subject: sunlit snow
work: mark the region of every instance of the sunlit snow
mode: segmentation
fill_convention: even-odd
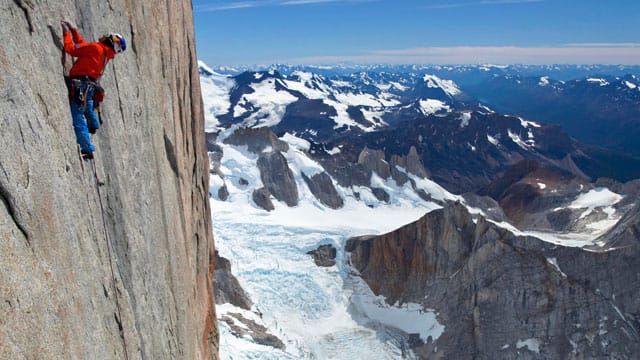
[[[526,120],[524,118],[520,117],[517,118],[520,120],[521,124],[522,127],[527,128],[531,126],[531,127],[540,128],[541,126],[541,125],[535,122]]]
[[[494,137],[490,135],[487,134],[487,140],[492,144],[496,146],[499,145],[499,141]]]
[[[420,109],[424,115],[429,115],[437,113],[439,111],[450,111],[450,107],[443,102],[439,100],[433,99],[428,99],[419,101]]]
[[[508,129],[508,135],[512,140],[512,141],[525,150],[529,150],[531,147],[535,146],[535,141],[531,139],[533,137],[532,133],[528,132],[528,135],[530,139],[525,141],[521,139],[521,137],[517,134],[511,131],[511,129]]]
[[[587,78],[587,81],[591,83],[596,83],[600,85],[601,86],[605,86],[610,84],[604,79],[598,78]]]
[[[419,334],[423,338],[437,338],[446,327],[438,322],[436,313],[409,304],[402,307],[391,306],[372,294],[369,288],[352,275],[342,250],[349,235],[378,234],[389,231],[415,220],[431,209],[426,207],[380,207],[372,209],[350,198],[343,210],[330,210],[306,201],[296,208],[289,208],[277,202],[275,211],[269,213],[253,206],[247,201],[222,202],[212,199],[214,230],[216,245],[222,256],[231,259],[233,271],[263,316],[262,320],[269,330],[283,340],[287,346],[286,353],[272,348],[256,346],[246,339],[230,339],[230,335],[222,322],[220,353],[222,359],[256,358],[335,359],[373,358],[380,359],[401,359],[401,348],[390,339],[383,339],[372,327],[388,326]],[[322,244],[333,244],[339,251],[338,264],[330,268],[318,268],[306,252]]]
[[[291,146],[303,151],[309,151],[309,150],[311,146],[310,142],[306,140],[289,133],[285,133],[282,137],[282,140],[286,142]]]
[[[462,112],[459,118],[460,122],[460,127],[463,128],[469,125],[469,121],[471,120],[471,112]]]
[[[452,80],[443,80],[436,76],[432,75],[424,75],[423,80],[427,83],[427,87],[432,88],[442,88],[448,95],[452,97],[461,93],[461,90],[457,86]]]
[[[350,236],[388,232],[417,219],[440,206],[425,202],[415,195],[407,197],[410,188],[396,186],[395,182],[382,179],[373,180],[377,186],[384,187],[392,196],[391,205],[383,205],[371,194],[369,201],[357,201],[352,190],[336,186],[346,205],[341,210],[331,210],[318,203],[297,175],[301,201],[299,206],[291,208],[275,200],[275,211],[267,212],[254,205],[247,189],[261,186],[259,173],[255,164],[257,156],[240,147],[221,144],[224,151],[221,166],[229,193],[229,201],[218,201],[215,196],[211,199],[216,246],[221,255],[231,260],[233,271],[263,316],[260,320],[272,333],[282,339],[288,348],[284,351],[253,344],[249,340],[234,338],[225,322],[220,322],[221,335],[220,352],[222,359],[255,358],[278,359],[293,359],[320,358],[349,359],[366,357],[380,359],[398,359],[403,355],[400,346],[394,339],[381,337],[377,329],[388,327],[418,334],[423,339],[436,339],[445,329],[446,325],[438,322],[436,313],[413,304],[405,304],[401,307],[386,304],[381,297],[375,297],[359,277],[354,277],[342,250],[345,242]],[[280,138],[295,143],[285,155],[294,173],[321,171],[320,167],[300,152],[300,140],[294,136],[288,135]],[[318,268],[306,252],[322,244],[333,244],[338,250],[338,264],[330,268]],[[419,187],[441,194],[434,197],[447,198],[446,192],[434,183],[418,183]],[[210,192],[214,193],[220,187],[220,179],[212,176]],[[364,189],[358,189],[362,200]],[[240,177],[247,181],[241,184]]]
[[[376,124],[387,125],[387,123],[382,118],[386,111],[378,111],[372,110],[362,109],[360,110],[363,115],[365,119],[374,124]]]
[[[215,132],[219,124],[217,116],[223,115],[229,112],[231,105],[229,97],[229,92],[235,84],[234,80],[228,76],[217,74],[200,61],[198,66],[202,67],[212,75],[201,77],[201,85],[203,101],[206,106],[205,111],[205,132]]]
[[[247,125],[254,126],[258,125],[263,126],[273,126],[278,124],[282,119],[288,105],[298,100],[298,98],[285,91],[280,90],[276,90],[276,83],[277,79],[269,78],[271,79],[250,85],[255,92],[243,95],[244,98],[258,106],[259,110],[253,114],[246,120]]]
[[[613,206],[622,199],[622,196],[613,192],[607,188],[596,188],[580,195],[569,206],[569,208],[576,209],[586,209],[584,213],[582,213],[581,218],[589,215],[595,208],[607,208]]]

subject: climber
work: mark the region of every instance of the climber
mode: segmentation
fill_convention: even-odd
[[[73,65],[66,80],[69,91],[70,105],[76,139],[80,147],[83,159],[92,159],[95,148],[91,143],[89,133],[95,133],[100,126],[101,120],[96,114],[96,110],[99,110],[99,104],[103,97],[104,91],[98,83],[109,60],[113,59],[115,55],[126,50],[126,40],[121,34],[111,33],[100,37],[98,42],[85,42],[77,29],[69,21],[61,21],[63,33],[63,41],[64,51],[77,59]]]

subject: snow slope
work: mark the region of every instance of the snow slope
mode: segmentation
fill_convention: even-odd
[[[236,78],[216,73],[200,61],[203,97],[207,108],[207,132],[213,132],[222,127],[219,119],[222,115],[232,119],[242,119],[244,125],[249,127],[268,126],[275,126],[282,121],[288,106],[300,100],[320,100],[326,106],[317,114],[320,118],[324,117],[335,123],[334,128],[352,128],[368,132],[387,126],[385,115],[392,114],[405,107],[410,106],[413,101],[403,97],[412,87],[400,83],[391,75],[372,78],[366,72],[338,79],[329,79],[321,75],[299,70],[291,72],[289,75],[277,73],[273,70],[268,72],[248,72]],[[441,79],[433,75],[425,75],[421,78],[416,78],[412,75],[411,79],[400,81],[415,82],[422,81],[427,88],[440,89],[447,99],[439,100],[427,98],[421,99],[416,110],[426,116],[441,111],[452,111],[452,100],[462,92],[453,81]],[[245,93],[231,100],[229,93],[236,88],[245,88]],[[353,117],[350,113],[361,113],[364,121]]]

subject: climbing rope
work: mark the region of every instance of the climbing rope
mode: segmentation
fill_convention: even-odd
[[[111,244],[105,218],[104,208],[100,191],[100,182],[98,177],[94,159],[90,159],[94,175],[96,189],[98,196],[102,216],[105,238],[107,245],[108,255],[110,268],[112,279],[112,285],[114,293],[118,319],[116,319],[123,344],[124,354],[125,360],[128,360],[127,344],[124,332],[123,320],[120,304],[118,298],[118,292],[116,284],[116,279],[112,259],[111,248]]]

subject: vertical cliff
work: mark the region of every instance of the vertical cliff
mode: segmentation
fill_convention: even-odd
[[[208,164],[203,133],[203,117],[190,1],[74,0],[9,0],[0,2],[0,137],[0,338],[0,359],[65,358],[146,359],[217,359],[217,331],[212,293],[214,246],[208,201]],[[129,49],[109,64],[101,81],[107,95],[103,106],[105,123],[94,137],[96,178],[91,163],[80,159],[73,132],[61,61],[61,33],[59,24],[62,17],[75,23],[86,40],[94,40],[106,32],[121,32],[129,42]]]
[[[640,290],[640,247],[638,243],[638,206],[611,234],[610,243],[620,246],[590,251],[559,246],[530,237],[518,237],[482,218],[474,219],[463,205],[457,203],[429,213],[415,222],[389,233],[378,236],[349,239],[346,250],[351,252],[351,261],[375,294],[384,295],[389,303],[415,302],[438,312],[438,319],[445,327],[442,335],[423,344],[411,344],[420,359],[636,359],[640,353],[640,301],[637,295]]]

